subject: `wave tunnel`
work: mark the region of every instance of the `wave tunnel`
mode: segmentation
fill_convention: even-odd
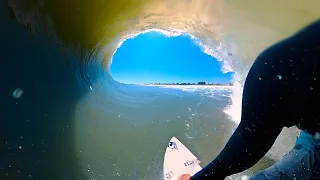
[[[271,45],[291,35],[320,17],[320,0],[299,1],[279,0],[173,0],[93,0],[89,1],[67,0],[2,0],[0,4],[0,21],[1,57],[0,72],[1,76],[0,155],[0,179],[119,179],[155,180],[163,179],[163,157],[167,142],[173,135],[182,139],[201,161],[205,165],[215,158],[230,137],[240,121],[242,87],[248,71],[258,54]],[[169,38],[187,34],[204,53],[213,57],[219,61],[222,72],[234,72],[232,87],[212,89],[180,89],[149,87],[124,84],[113,79],[110,69],[114,55],[125,41],[152,31],[158,32]],[[284,130],[266,156],[254,167],[242,173],[227,178],[238,179],[254,174],[280,158],[293,147],[298,131],[295,127]],[[199,96],[192,95],[193,90],[198,92]]]

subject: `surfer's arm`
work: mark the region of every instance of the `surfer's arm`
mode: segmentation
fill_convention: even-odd
[[[270,56],[274,59],[277,57],[280,49],[286,46],[283,42],[268,49],[260,55],[252,66],[249,72],[244,86],[242,106],[241,122],[233,134],[224,148],[217,157],[217,158],[199,172],[193,176],[193,180],[216,179],[223,179],[227,176],[243,171],[249,168],[259,161],[267,152],[271,147],[282,129],[284,120],[286,119],[285,108],[287,106],[286,102],[281,100],[284,94],[286,88],[277,78],[276,71],[272,70],[273,66],[266,66],[266,64],[270,63]]]
[[[251,167],[255,164],[266,154],[273,144],[278,135],[281,131],[282,127],[280,126],[264,126],[257,127],[253,124],[250,125],[246,123],[240,123],[240,124],[224,148],[215,160],[210,163],[193,177],[192,180],[200,180],[213,179],[217,180],[219,179],[223,179],[227,176],[243,171]]]
[[[259,55],[250,70],[245,83],[243,94],[241,123],[217,158],[194,176],[193,180],[218,179],[224,179],[226,176],[240,172],[249,168],[259,161],[267,152],[271,147],[284,126],[288,127],[299,124],[304,116],[302,108],[306,108],[308,98],[308,93],[307,89],[314,80],[314,66],[319,60],[319,41],[320,19],[292,36],[272,46]]]

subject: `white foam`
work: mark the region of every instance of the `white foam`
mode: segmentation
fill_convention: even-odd
[[[238,124],[240,123],[241,118],[241,114],[242,96],[243,88],[241,84],[238,80],[237,75],[235,75],[233,79],[234,79],[234,86],[206,86],[200,85],[202,86],[192,85],[193,86],[187,85],[186,86],[180,85],[150,85],[153,86],[158,86],[164,88],[173,88],[182,90],[188,92],[196,92],[208,97],[216,98],[217,95],[228,97],[230,98],[229,103],[223,110],[224,113],[233,121]],[[227,91],[232,92],[228,95],[219,92],[225,92]]]
[[[241,180],[248,180],[249,178],[249,176],[245,175],[241,177]]]
[[[228,106],[223,110],[229,117],[231,120],[238,124],[240,123],[241,117],[241,111],[242,99],[242,95],[243,89],[240,83],[239,82],[235,82],[233,87],[232,88],[232,92],[230,98],[230,102]]]

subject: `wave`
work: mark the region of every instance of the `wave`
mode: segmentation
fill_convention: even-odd
[[[113,55],[125,40],[150,31],[157,31],[169,37],[186,34],[205,52],[221,62],[223,72],[235,72],[233,79],[235,86],[230,89],[230,104],[223,110],[234,122],[239,123],[241,114],[241,97],[243,84],[248,71],[256,56],[265,48],[283,38],[288,36],[320,16],[319,0],[312,0],[307,3],[301,2],[289,3],[285,0],[246,0],[247,3],[219,0],[144,0],[84,1],[72,0],[68,1],[60,0],[31,0],[25,1],[5,0],[0,3],[0,20],[3,25],[0,35],[8,44],[0,50],[4,58],[1,62],[1,78],[5,76],[0,94],[4,95],[3,123],[0,127],[0,142],[6,146],[4,161],[0,163],[1,167],[5,167],[1,176],[9,176],[14,179],[22,179],[33,177],[37,179],[47,179],[47,174],[51,174],[53,179],[63,178],[68,179],[86,178],[85,174],[93,178],[103,179],[96,169],[107,168],[112,170],[110,177],[124,178],[135,177],[140,173],[145,175],[146,179],[155,179],[161,171],[161,167],[157,162],[161,161],[161,155],[154,157],[146,152],[150,145],[153,152],[161,154],[162,144],[155,144],[155,142],[165,143],[169,137],[160,136],[160,128],[154,127],[167,127],[169,133],[181,125],[163,115],[172,125],[168,127],[156,117],[151,115],[158,110],[158,105],[154,105],[149,111],[139,114],[140,107],[160,99],[153,95],[160,90],[140,87],[144,93],[138,93],[134,86],[122,84],[113,80],[109,70]],[[52,162],[51,169],[31,169],[20,174],[12,173],[8,167],[17,167],[22,164],[26,167],[40,167],[43,162]],[[149,170],[148,174],[137,168],[130,169],[124,166],[129,158]],[[131,115],[115,110],[119,108],[124,109],[141,119],[152,119],[152,123],[145,121],[138,123],[129,121]],[[134,143],[138,137],[149,137],[138,144],[146,150],[141,152]],[[113,132],[118,131],[120,126],[127,134],[113,139]],[[175,117],[182,118],[186,109],[179,109]],[[16,89],[21,90],[21,94],[12,99],[12,95]],[[153,163],[154,169],[144,163],[149,161]],[[182,101],[176,96],[177,107]],[[123,148],[120,144],[128,144],[129,148]],[[195,91],[184,87],[183,91]],[[203,91],[207,93],[215,94],[215,91]],[[104,163],[97,164],[92,161],[101,162],[102,157]],[[101,153],[111,153],[101,157]],[[39,157],[34,152],[44,155]],[[17,154],[14,158],[10,154]],[[192,141],[196,143],[197,137]],[[74,151],[73,155],[67,154]],[[107,141],[111,143],[100,143]]]
[[[142,33],[147,33],[151,31],[157,31],[169,37],[184,34],[189,35],[198,46],[206,53],[214,57],[222,63],[224,72],[236,72],[236,80],[242,84],[248,70],[258,53],[281,38],[288,36],[306,24],[318,18],[320,14],[314,6],[320,2],[314,1],[310,3],[293,3],[289,5],[283,1],[273,4],[269,1],[249,2],[250,6],[245,6],[236,2],[227,2],[219,0],[212,1],[180,0],[173,2],[168,0],[162,1],[143,1],[139,3],[135,1],[115,2],[80,2],[73,0],[67,3],[58,1],[62,5],[49,7],[53,2],[31,1],[24,3],[14,0],[7,0],[7,5],[11,11],[11,15],[21,24],[35,32],[42,30],[64,46],[75,49],[85,55],[92,53],[101,57],[97,58],[83,58],[87,61],[101,61],[103,68],[109,70],[113,55],[125,40],[132,38]],[[282,10],[278,16],[274,17],[274,7]],[[308,11],[307,15],[301,15],[296,11]],[[279,23],[287,25],[279,27]],[[89,12],[95,8],[95,13]],[[288,20],[294,23],[287,24]],[[280,8],[282,4],[286,8]],[[109,10],[114,8],[114,12]],[[91,26],[85,23],[89,22]]]

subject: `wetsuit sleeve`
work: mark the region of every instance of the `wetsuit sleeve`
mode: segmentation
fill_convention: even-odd
[[[279,109],[282,103],[278,99],[281,92],[277,86],[276,78],[273,80],[267,77],[269,72],[264,69],[263,65],[266,57],[262,55],[257,58],[248,75],[246,80],[243,93],[241,122],[233,134],[224,148],[220,153],[215,160],[205,167],[193,177],[194,180],[219,179],[223,179],[227,176],[246,170],[255,164],[267,153],[282,130],[281,119],[276,117],[283,117],[283,111]]]
[[[302,123],[304,118],[311,119],[315,111],[312,113],[305,112],[304,109],[309,109],[308,102],[311,99],[309,94],[314,91],[315,86],[311,83],[316,81],[314,74],[316,65],[319,60],[320,40],[320,20],[305,28],[291,37],[276,44],[267,49],[258,56],[251,68],[246,79],[243,93],[241,122],[236,130],[233,134],[224,148],[220,153],[215,160],[205,167],[201,171],[194,175],[193,180],[219,179],[223,179],[227,176],[240,172],[249,168],[259,161],[267,152],[271,147],[284,126],[288,127]]]
[[[277,136],[281,131],[281,127],[275,127],[271,130],[272,127],[263,128],[259,129],[255,129],[254,124],[248,127],[248,124],[243,123],[239,125],[239,126],[217,158],[199,172],[195,174],[192,180],[206,180],[212,179],[216,180],[223,179],[227,176],[240,172],[249,168],[259,161],[267,152],[271,147],[275,140]],[[267,131],[271,131],[272,133],[267,133]]]
[[[280,133],[283,126],[273,120],[277,119],[266,112],[262,111],[261,106],[259,106],[259,100],[267,100],[264,98],[271,98],[271,96],[264,95],[265,91],[256,91],[255,94],[260,94],[261,97],[250,98],[256,95],[249,93],[249,87],[245,87],[244,97],[243,104],[242,118],[241,122],[222,151],[220,153],[217,158],[199,172],[193,176],[193,180],[203,180],[212,179],[216,180],[223,179],[227,176],[246,170],[258,162],[269,150]]]
[[[267,66],[269,57],[277,51],[278,47],[284,45],[277,45],[268,50],[267,50],[258,57],[251,68],[246,79],[243,92],[242,107],[241,121],[235,132],[233,134],[224,148],[216,158],[199,172],[195,174],[193,178],[194,180],[219,179],[223,179],[227,176],[246,170],[258,162],[269,150],[280,133],[283,127],[282,123],[284,115],[285,109],[283,109],[285,102],[281,100],[282,95],[280,94],[284,93],[283,88],[279,82],[276,72],[272,69],[271,65]]]

